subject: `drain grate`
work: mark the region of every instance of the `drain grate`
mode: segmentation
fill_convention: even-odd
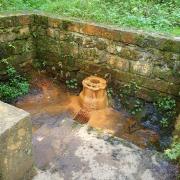
[[[80,109],[80,111],[75,115],[73,119],[81,123],[83,123],[83,124],[88,122],[90,117],[89,115],[89,111],[86,109]]]

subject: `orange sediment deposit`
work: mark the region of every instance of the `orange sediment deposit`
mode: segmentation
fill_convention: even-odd
[[[107,85],[106,80],[99,77],[93,76],[88,77],[83,80],[83,89],[79,96],[72,95],[68,92],[64,86],[60,86],[54,83],[52,80],[48,79],[44,76],[38,76],[33,78],[32,85],[33,89],[37,89],[37,92],[31,93],[18,101],[16,104],[16,106],[25,110],[31,113],[33,119],[37,119],[42,115],[46,114],[50,117],[49,121],[51,121],[52,117],[59,115],[65,112],[71,115],[73,119],[81,123],[88,123],[88,125],[97,129],[100,129],[119,137],[126,139],[142,147],[147,147],[147,143],[157,143],[159,139],[158,135],[154,132],[143,128],[132,118],[128,117],[124,112],[119,112],[108,106],[108,101],[106,89]],[[36,132],[37,126],[32,128]]]
[[[103,129],[107,131],[112,133],[112,134],[120,136],[125,133],[130,133],[132,132],[136,125],[136,121],[128,117],[126,117],[125,113],[121,112],[121,113],[111,108],[106,108],[106,109],[94,111],[91,112],[90,119],[88,123],[91,126],[96,128]]]
[[[106,89],[107,85],[106,80],[103,79],[99,77],[94,76],[90,76],[90,77],[85,78],[82,83],[83,85],[83,89],[79,96],[79,101],[81,102],[77,105],[81,107],[80,111],[74,116],[74,119],[79,121],[80,122],[88,122],[88,125],[97,129],[100,129],[119,137],[124,137],[124,138],[133,142],[141,147],[147,147],[148,143],[155,143],[159,140],[159,136],[154,132],[146,129],[142,129],[142,128],[137,122],[137,121],[132,118],[126,116],[125,113],[119,112],[110,107],[108,107],[108,101]]]
[[[16,106],[25,110],[31,113],[31,115],[35,114],[39,114],[46,113],[54,115],[63,112],[67,111],[67,107],[70,102],[70,95],[66,92],[64,88],[57,85],[52,82],[52,81],[41,75],[40,77],[34,78],[31,84],[32,89],[36,90],[36,91],[29,94],[22,99],[19,100],[16,104]]]

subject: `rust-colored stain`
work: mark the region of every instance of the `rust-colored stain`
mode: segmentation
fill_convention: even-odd
[[[143,128],[132,118],[127,116],[125,112],[119,112],[108,106],[108,100],[106,90],[107,85],[105,80],[99,77],[91,76],[87,78],[82,82],[83,88],[79,96],[73,95],[69,93],[63,85],[58,85],[44,75],[39,75],[34,77],[31,84],[33,92],[17,102],[16,106],[25,110],[31,113],[33,121],[36,125],[33,126],[33,133],[41,126],[36,124],[36,121],[43,120],[44,115],[49,122],[53,121],[55,116],[58,116],[64,113],[68,113],[72,118],[80,123],[88,123],[88,125],[94,128],[103,130],[116,136],[121,137],[130,141],[138,145],[143,148],[146,147],[150,143],[156,144],[159,139],[158,135],[154,132]]]

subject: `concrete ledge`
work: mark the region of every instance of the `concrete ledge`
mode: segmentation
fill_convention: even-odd
[[[27,175],[31,170],[33,166],[32,149],[32,127],[29,113],[17,108],[2,102],[0,102],[0,180],[18,180],[22,179],[27,176]]]

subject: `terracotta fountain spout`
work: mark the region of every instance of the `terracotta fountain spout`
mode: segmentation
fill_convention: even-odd
[[[79,100],[82,108],[88,109],[89,111],[94,110],[98,110],[106,108],[108,105],[108,100],[106,90],[107,84],[105,79],[98,77],[94,76],[90,76],[86,78],[82,81],[83,87],[83,89],[79,96]]]

